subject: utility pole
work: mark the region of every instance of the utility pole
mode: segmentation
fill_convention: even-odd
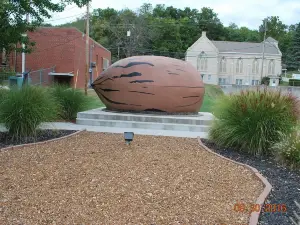
[[[87,95],[88,78],[89,72],[89,2],[87,3],[87,7],[86,24],[86,66],[85,83],[85,95]]]
[[[267,25],[267,19],[265,19],[264,22],[264,33],[263,48],[262,58],[261,73],[261,80],[262,82],[263,72],[264,63],[265,51],[265,41],[266,37]]]

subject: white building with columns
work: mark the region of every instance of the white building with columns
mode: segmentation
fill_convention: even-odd
[[[191,46],[186,50],[186,58],[185,60],[193,64],[197,69],[203,78],[204,83],[219,85],[259,85],[262,77],[267,76],[271,78],[277,78],[282,72],[281,63],[282,54],[278,46],[278,42],[274,39],[270,37],[266,39],[265,44],[263,72],[261,71],[263,54],[263,43],[238,42],[220,41],[214,41],[207,39],[206,32],[202,32],[202,36]],[[271,79],[272,86],[277,86],[278,79]]]

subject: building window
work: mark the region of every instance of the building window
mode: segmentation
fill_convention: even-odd
[[[98,71],[99,65],[99,57],[97,53],[96,56],[96,65]]]
[[[208,80],[211,80],[211,75],[208,75]]]
[[[242,73],[243,71],[243,61],[240,57],[237,61],[236,68],[236,73]]]
[[[225,73],[226,71],[226,58],[224,57],[223,56],[220,62],[220,72]]]
[[[270,60],[268,66],[268,74],[275,74],[275,65],[274,60]]]
[[[258,74],[259,67],[258,60],[256,59],[254,59],[252,66],[252,74]]]
[[[199,55],[198,57],[197,66],[198,71],[206,71],[207,69],[207,57],[205,53],[205,52],[202,51]]]
[[[219,78],[219,85],[225,85],[226,83],[226,78]]]
[[[236,79],[236,85],[242,85],[242,79]]]
[[[107,69],[109,66],[109,60],[105,58],[103,58],[103,63],[102,61],[103,64],[102,65],[103,71]]]
[[[252,86],[254,86],[259,85],[259,80],[252,80]]]

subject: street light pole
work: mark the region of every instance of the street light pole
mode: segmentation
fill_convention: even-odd
[[[23,73],[24,75],[26,69],[25,64],[26,63],[25,58],[26,57],[25,52],[25,44],[23,39],[22,48],[22,76],[23,78]],[[29,15],[27,12],[26,17],[26,22],[29,23]],[[23,36],[21,37],[25,38],[27,35],[26,33],[21,35]],[[31,1],[28,3],[31,4]]]
[[[21,70],[22,74],[22,76],[23,78],[23,74],[25,73],[25,56],[26,58],[25,53],[25,46],[24,41],[23,39],[22,48],[22,72]],[[22,34],[22,37],[25,38],[26,36],[26,34]]]
[[[129,29],[127,32],[127,37],[129,37],[129,44],[128,53],[128,57],[132,56],[131,55],[131,40],[130,35],[131,37],[131,32]]]

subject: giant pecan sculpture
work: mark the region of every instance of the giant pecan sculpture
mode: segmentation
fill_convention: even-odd
[[[198,71],[188,62],[172,58],[157,56],[136,56],[123,59],[113,64],[107,69],[101,73],[97,79],[93,82],[92,86],[98,95],[102,102],[106,105],[107,109],[113,110],[144,111],[156,111],[172,113],[181,112],[198,112],[202,104],[205,90],[201,77]]]

